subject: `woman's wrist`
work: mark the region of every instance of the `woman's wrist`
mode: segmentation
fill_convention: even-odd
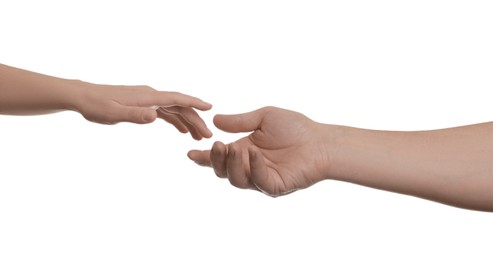
[[[62,98],[61,105],[64,110],[69,110],[74,111],[79,113],[84,110],[84,106],[87,105],[87,100],[91,91],[92,93],[97,86],[98,85],[78,80],[69,80],[64,87],[64,94]]]

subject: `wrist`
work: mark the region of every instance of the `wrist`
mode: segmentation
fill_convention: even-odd
[[[324,124],[319,124],[318,130],[318,134],[320,138],[320,154],[322,154],[321,165],[319,166],[319,170],[322,175],[324,179],[331,179],[340,180],[339,176],[341,171],[339,166],[341,161],[341,157],[344,146],[343,142],[347,137],[350,128],[345,126]]]
[[[84,109],[87,104],[87,100],[90,93],[97,85],[90,83],[78,80],[69,80],[67,90],[65,96],[63,105],[65,110],[70,110],[81,113]]]

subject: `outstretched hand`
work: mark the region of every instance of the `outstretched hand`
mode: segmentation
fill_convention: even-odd
[[[215,142],[211,150],[201,151],[193,150],[188,153],[189,158],[199,165],[212,167],[218,177],[228,178],[232,185],[241,188],[259,190],[271,196],[277,196],[289,193],[298,189],[305,188],[326,178],[324,168],[328,161],[328,156],[325,148],[321,125],[299,113],[274,107],[266,107],[249,113],[234,115],[217,115],[214,119],[214,124],[220,129],[230,133],[251,132],[251,134],[227,145],[220,142]]]
[[[121,86],[94,84],[87,82],[54,77],[0,64],[0,114],[19,115],[36,115],[52,113],[67,110],[73,110],[82,114],[87,120],[104,124],[115,124],[121,122],[129,122],[143,124],[152,122],[160,118],[175,126],[182,133],[190,132],[193,138],[199,140],[204,137],[209,138],[212,134],[195,110],[196,109],[204,111],[210,109],[212,105],[194,97],[175,92],[158,91],[147,86]]]
[[[208,138],[213,135],[204,122],[194,109],[205,111],[210,109],[213,106],[197,98],[176,92],[158,91],[147,86],[127,86],[93,85],[88,87],[76,109],[88,120],[93,122],[105,124],[115,124],[121,122],[129,122],[142,124],[154,122],[158,117],[162,119],[176,127],[182,133],[190,133],[194,139],[199,140],[204,137]]]

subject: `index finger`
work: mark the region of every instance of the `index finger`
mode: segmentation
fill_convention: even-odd
[[[142,106],[152,106],[167,107],[174,106],[191,107],[200,110],[205,111],[211,109],[212,105],[196,97],[195,97],[177,92],[157,91],[153,92],[147,93],[140,98],[142,98],[140,102]]]

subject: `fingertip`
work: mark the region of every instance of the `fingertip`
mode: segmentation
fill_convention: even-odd
[[[212,109],[213,105],[209,103],[199,99],[200,103],[199,103],[194,106],[193,107],[199,110],[203,111],[207,111],[211,109]]]
[[[189,130],[185,127],[183,127],[179,126],[181,127],[176,127],[179,132],[185,134],[189,133]]]
[[[212,131],[206,127],[202,130],[204,130],[203,133],[203,137],[207,138],[211,138],[213,135]]]
[[[210,162],[208,154],[208,151],[192,150],[191,150],[187,153],[187,157],[191,160],[198,165],[203,166],[210,166]]]
[[[203,110],[208,110],[212,109],[213,105],[210,103],[203,101],[205,106],[205,109]]]
[[[187,157],[191,160],[193,160],[193,153],[197,150],[191,150],[187,152]]]
[[[202,136],[199,136],[192,134],[192,138],[197,141],[198,141],[202,140]]]
[[[195,161],[196,158],[198,154],[199,153],[201,152],[198,150],[190,150],[187,154],[187,156],[190,160]]]
[[[198,126],[195,126],[202,137],[207,138],[211,138],[213,135],[212,131],[209,129],[205,123],[202,124]]]
[[[227,115],[222,114],[218,114],[213,117],[213,124],[218,128],[222,130],[224,130],[224,121],[227,117]]]
[[[189,132],[191,136],[194,140],[199,141],[202,139],[202,134],[201,136],[200,130],[194,129],[194,128],[189,126],[188,129]]]
[[[216,125],[220,122],[221,118],[222,117],[224,116],[220,114],[218,114],[213,117],[213,121],[214,125],[218,126]]]

